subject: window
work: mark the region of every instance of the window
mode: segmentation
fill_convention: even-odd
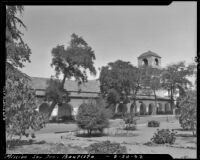
[[[159,63],[157,57],[155,60],[155,65],[157,65],[157,67]]]
[[[143,65],[148,65],[148,60],[147,59],[143,59],[142,64]]]

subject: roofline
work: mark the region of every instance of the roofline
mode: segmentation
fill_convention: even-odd
[[[81,93],[95,93],[99,94],[101,92],[95,92],[83,91],[79,91],[67,90],[67,92]],[[45,89],[33,89],[36,90],[41,91],[45,91]]]
[[[136,58],[138,59],[144,57],[154,56],[155,57],[161,58],[163,57],[152,55],[149,55],[145,56],[140,56]]]

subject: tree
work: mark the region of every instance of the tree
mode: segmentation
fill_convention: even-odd
[[[189,76],[193,75],[195,67],[197,67],[193,64],[191,64],[187,66],[186,67],[185,62],[178,62],[180,63],[170,65],[165,68],[162,74],[161,80],[162,78],[162,86],[166,89],[170,91],[171,106],[174,107],[174,96],[177,92],[177,88],[179,91],[180,94],[181,92],[184,96],[186,89],[187,91],[188,86],[190,86],[193,84],[188,80],[188,76]]]
[[[88,135],[91,135],[92,133],[92,131],[96,131],[97,130],[101,132],[102,133],[104,128],[108,127],[109,123],[108,119],[109,117],[109,115],[107,111],[100,101],[97,101],[97,103],[85,103],[81,104],[78,110],[77,119],[77,123],[79,127],[88,131]]]
[[[107,98],[108,103],[112,104],[113,103],[117,103],[122,100],[124,104],[125,103],[129,102],[130,95],[132,95],[134,106],[136,106],[136,98],[139,91],[141,89],[145,79],[145,71],[147,71],[143,68],[139,68],[135,67],[128,62],[127,62],[119,60],[110,63],[109,62],[107,66],[103,66],[101,69],[100,76],[99,81],[100,79],[100,86],[101,92],[105,98],[106,96]]]
[[[68,47],[65,49],[64,45],[57,45],[57,47],[53,48],[52,51],[52,57],[53,55],[51,66],[55,68],[56,76],[57,79],[60,74],[63,74],[63,78],[62,81],[54,80],[50,80],[50,81],[47,88],[46,93],[47,98],[52,101],[49,111],[48,117],[50,116],[56,104],[61,104],[66,97],[68,101],[69,100],[67,91],[64,87],[65,81],[67,79],[75,78],[79,85],[82,83],[87,82],[87,76],[86,71],[89,70],[92,75],[96,75],[96,69],[95,69],[93,60],[95,60],[95,55],[93,50],[92,49],[86,42],[83,38],[75,34],[71,34],[71,40]],[[57,81],[55,82],[52,81]]]
[[[124,100],[131,90],[131,81],[133,77],[134,71],[134,67],[129,63],[131,62],[126,62],[119,60],[115,62],[108,63],[108,65],[101,68],[100,76],[99,81],[100,79],[100,88],[102,93],[104,97],[109,93],[112,92],[113,95],[113,92],[117,92],[119,94],[120,98],[120,100]],[[117,94],[115,94],[115,97],[117,97]],[[111,102],[109,98],[108,100]]]
[[[22,37],[23,35],[19,28],[21,26],[26,29],[26,27],[25,25],[20,18],[17,17],[17,13],[20,13],[21,16],[24,9],[24,7],[22,6],[6,6],[6,63],[8,63],[12,64],[12,66],[16,67],[20,67],[20,68],[24,67],[24,62],[28,61],[29,63],[30,61],[30,59],[31,51],[27,44],[24,42]]]
[[[157,68],[147,67],[146,68],[142,68],[146,71],[143,73],[145,73],[143,77],[144,77],[143,82],[142,80],[143,84],[142,82],[143,86],[145,86],[150,87],[150,88],[153,92],[155,99],[155,106],[157,106],[157,98],[156,91],[162,88],[161,82],[161,78],[162,70]]]
[[[193,135],[195,134],[194,131],[195,132],[197,125],[197,98],[196,91],[188,91],[185,96],[181,98],[180,103],[180,112],[179,123],[180,123],[182,128],[188,130],[186,129],[191,130],[193,131]]]
[[[18,69],[24,67],[24,62],[30,62],[30,57],[31,51],[27,44],[23,40],[22,35],[24,34],[20,30],[20,26],[26,28],[26,27],[20,18],[17,17],[18,12],[21,15],[24,9],[23,6],[6,6],[6,65],[6,75],[5,80],[6,78],[5,93],[5,109],[6,117],[5,115],[6,127],[6,132],[7,136],[11,138],[15,135],[19,135],[20,139],[22,135],[28,136],[27,130],[30,129],[34,130],[38,130],[44,126],[43,118],[36,110],[36,100],[34,91],[29,84],[30,78]]]

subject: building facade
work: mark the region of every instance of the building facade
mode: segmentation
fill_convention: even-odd
[[[58,118],[63,116],[76,115],[79,107],[81,103],[86,103],[92,99],[97,99],[100,94],[100,84],[98,80],[90,80],[86,83],[82,84],[79,87],[77,82],[72,80],[66,80],[64,87],[70,94],[70,102],[61,106],[56,106],[53,111],[52,116],[57,116]],[[126,104],[126,112],[130,113],[132,112],[137,113],[140,115],[145,115],[168,114],[173,114],[172,108],[170,105],[170,100],[167,91],[161,90],[157,92],[157,100],[155,104],[155,97],[149,93],[148,95],[142,90],[135,100],[136,102],[136,106],[133,105],[134,99],[130,98],[130,102]],[[46,112],[51,102],[44,101],[45,94],[45,90],[47,86],[47,78],[31,77],[31,85],[36,91],[38,110],[41,112]],[[161,68],[161,57],[157,54],[151,51],[149,51],[142,54],[138,57],[138,67],[142,67],[143,65],[152,67]],[[120,103],[115,105],[115,112],[120,113],[124,104]]]

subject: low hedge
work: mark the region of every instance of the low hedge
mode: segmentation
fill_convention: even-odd
[[[160,126],[160,122],[159,121],[151,120],[153,121],[148,121],[148,127],[159,127]]]
[[[104,142],[95,143],[90,145],[87,149],[88,150],[88,154],[126,154],[127,152],[127,150],[125,146],[121,146],[120,143],[112,143],[109,141],[102,141]]]

